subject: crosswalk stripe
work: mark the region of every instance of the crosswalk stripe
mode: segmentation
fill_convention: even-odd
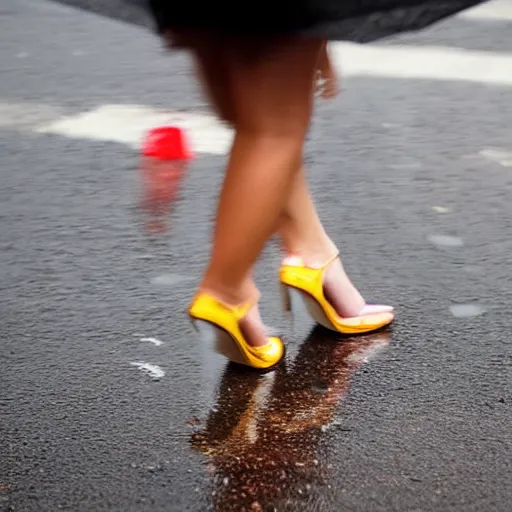
[[[339,69],[343,77],[378,77],[398,79],[416,79],[466,81],[489,85],[512,86],[512,55],[460,50],[438,47],[412,47],[400,46],[384,47],[343,43],[335,43],[332,48],[333,62]],[[167,111],[140,105],[129,105],[107,104],[93,110],[47,122],[35,127],[36,133],[51,133],[73,138],[116,142],[138,148],[146,132],[153,127],[161,125],[175,125],[186,129],[191,139],[192,146],[197,153],[224,155],[229,149],[233,136],[231,130],[221,124],[211,114],[202,114]]]
[[[61,108],[55,105],[0,103],[0,128],[12,128],[19,131],[55,134],[71,138],[113,142],[139,148],[143,138],[150,128],[161,125],[173,125],[182,127],[188,132],[194,152],[220,155],[228,152],[233,136],[232,131],[217,121],[213,115],[167,111],[142,105],[105,104],[86,112],[65,116]],[[512,86],[512,53],[487,52],[435,46],[380,45],[376,44],[361,45],[340,42],[331,44],[333,62],[343,79],[356,78],[422,79],[432,81],[463,81],[486,85]],[[460,19],[512,21],[512,0],[493,0],[459,14]]]
[[[495,0],[490,2],[486,2],[478,6],[460,13],[458,17],[474,20],[479,20],[486,21],[484,20],[507,22],[512,21],[512,2],[509,0]]]
[[[104,105],[96,109],[73,116],[63,118],[36,128],[37,133],[51,133],[73,138],[115,142],[138,148],[148,130],[156,126],[165,125],[179,126],[187,131],[192,146],[197,153],[218,154],[224,154],[228,152],[233,136],[231,130],[225,127],[211,115],[166,111],[145,106],[133,105]]]
[[[411,47],[403,45],[384,46],[360,45],[349,43],[333,43],[332,48],[333,61],[343,76],[360,76],[394,78],[463,81],[467,81],[475,83],[512,86],[512,54],[506,53],[483,52],[432,46],[418,47]]]

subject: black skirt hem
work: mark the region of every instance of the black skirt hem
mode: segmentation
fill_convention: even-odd
[[[180,35],[189,32],[207,32],[240,37],[249,36],[288,36],[293,35],[318,38],[333,41],[346,41],[360,43],[366,43],[405,32],[419,31],[462,11],[482,3],[486,0],[357,0],[301,0],[285,11],[281,9],[267,9],[260,2],[257,8],[246,7],[245,15],[231,4],[223,13],[222,2],[210,2],[218,8],[193,9],[194,2],[171,2],[167,0],[150,0],[158,31],[162,34],[175,34],[176,43],[180,44]],[[269,0],[262,0],[265,5]]]

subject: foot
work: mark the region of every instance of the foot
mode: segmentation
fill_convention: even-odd
[[[325,297],[334,308],[340,317],[345,318],[360,316],[367,303],[350,280],[346,273],[339,257],[330,264],[325,273],[324,282],[324,291]]]
[[[209,286],[207,282],[203,282],[201,286],[201,291],[207,292],[226,305],[233,307],[249,302],[253,304],[246,314],[239,322],[239,327],[247,343],[252,346],[263,346],[267,344],[270,336],[267,328],[263,322],[259,313],[258,302],[260,294],[253,282],[248,281],[241,291],[234,293],[227,291],[220,291],[215,287]]]
[[[392,306],[374,305],[367,305],[364,299],[348,277],[341,262],[340,258],[335,258],[325,272],[324,279],[324,294],[326,299],[334,308],[338,315],[342,318],[350,318],[368,315],[384,313],[393,311]],[[284,259],[283,263],[290,265],[302,264],[314,268],[320,268],[331,258],[327,257],[319,258],[316,256],[310,259],[298,258],[295,256],[289,256]]]
[[[248,344],[252,346],[262,346],[268,343],[269,334],[266,327],[263,322],[260,315],[258,306],[256,303],[248,312],[244,318],[240,321],[239,326],[242,333]]]

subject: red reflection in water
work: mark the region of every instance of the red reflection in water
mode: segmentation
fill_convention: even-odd
[[[179,197],[180,186],[186,170],[187,162],[181,161],[166,161],[148,158],[143,158],[140,167],[140,172],[142,184],[142,193],[139,207],[146,217],[144,225],[146,232],[153,234],[166,232],[168,228],[168,217],[172,210],[174,201]]]

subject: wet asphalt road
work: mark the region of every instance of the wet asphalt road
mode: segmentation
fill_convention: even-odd
[[[508,511],[511,500],[512,353],[511,343],[512,162],[488,157],[511,149],[512,88],[457,82],[364,77],[345,79],[343,94],[333,102],[320,106],[308,145],[311,185],[327,228],[338,242],[350,274],[368,299],[390,302],[397,306],[398,320],[388,333],[341,341],[312,325],[302,311],[292,324],[279,313],[275,271],[280,258],[275,243],[269,245],[256,274],[265,299],[261,305],[265,320],[283,333],[289,350],[286,367],[264,377],[240,372],[212,354],[188,324],[184,312],[208,253],[209,230],[224,157],[200,155],[186,172],[169,210],[167,194],[144,187],[137,152],[124,145],[37,133],[29,127],[50,119],[56,111],[66,116],[108,103],[132,103],[204,112],[184,55],[163,56],[156,38],[143,30],[49,3],[32,0],[5,0],[0,9],[0,100],[3,112],[0,121],[0,319],[0,511],[267,511]],[[413,47],[432,43],[471,48],[481,40],[485,51],[512,52],[509,23],[453,20],[428,32],[402,39]],[[135,365],[150,364],[155,378]]]

